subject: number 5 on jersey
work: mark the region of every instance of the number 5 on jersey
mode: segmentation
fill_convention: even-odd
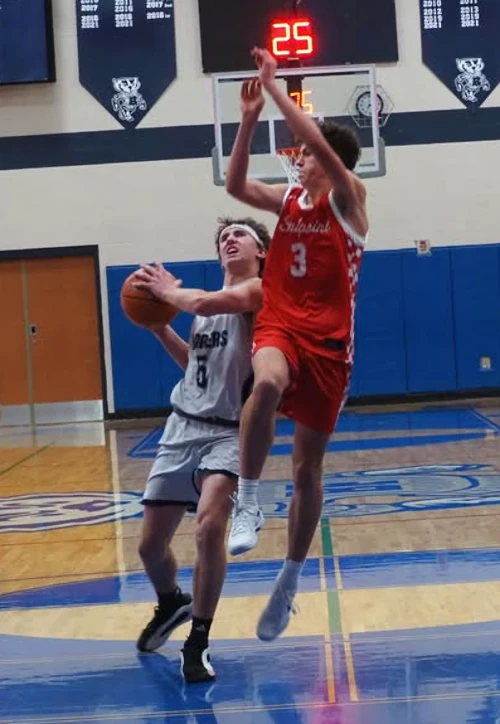
[[[208,385],[208,380],[207,367],[208,357],[205,355],[197,356],[197,364],[196,381],[198,386],[203,389],[206,389]]]
[[[301,242],[298,242],[293,244],[291,248],[293,255],[293,259],[294,263],[291,265],[290,270],[292,276],[297,278],[304,277],[307,271],[306,256],[306,248],[305,244]]]

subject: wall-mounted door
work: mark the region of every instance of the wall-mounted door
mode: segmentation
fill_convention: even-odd
[[[21,260],[0,261],[0,402],[2,406],[2,416],[0,423],[7,424],[28,424],[30,419],[29,408],[30,397],[28,368],[27,341],[25,332],[24,313],[24,301],[22,264]]]
[[[3,407],[2,424],[16,424],[99,420],[103,418],[103,411],[98,299],[94,257],[89,255],[28,259],[0,262],[0,323],[4,339],[3,350],[0,356],[0,401]]]

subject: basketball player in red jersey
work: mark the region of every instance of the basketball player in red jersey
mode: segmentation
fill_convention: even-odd
[[[348,389],[353,357],[353,326],[358,275],[368,226],[364,185],[353,172],[360,155],[359,141],[351,129],[331,123],[316,124],[281,89],[275,80],[276,60],[267,50],[254,49],[253,54],[259,71],[258,78],[244,83],[241,95],[242,120],[233,149],[227,175],[226,188],[232,196],[252,206],[277,213],[279,217],[266,265],[263,281],[263,306],[258,316],[254,333],[254,389],[242,413],[240,479],[229,544],[229,552],[236,555],[254,548],[263,519],[257,501],[258,482],[274,437],[275,415],[278,408],[295,422],[293,465],[294,490],[289,513],[287,558],[274,586],[271,597],[258,622],[257,635],[262,640],[273,640],[282,633],[288,624],[301,572],[320,518],[322,506],[322,468],[324,455]],[[263,88],[280,109],[291,132],[302,143],[298,163],[301,183],[300,187],[272,186],[247,177],[251,141],[264,101]]]

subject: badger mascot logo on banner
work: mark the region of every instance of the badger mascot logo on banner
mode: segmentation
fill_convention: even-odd
[[[117,91],[112,99],[112,107],[115,113],[117,113],[120,120],[130,122],[134,121],[134,115],[137,110],[146,111],[147,105],[142,95],[139,91],[141,84],[137,77],[112,78],[113,87]]]
[[[461,72],[455,79],[455,85],[457,92],[461,94],[463,101],[473,103],[478,103],[478,96],[480,92],[489,92],[491,88],[489,81],[483,72],[485,65],[483,58],[468,58],[456,59],[457,68]]]

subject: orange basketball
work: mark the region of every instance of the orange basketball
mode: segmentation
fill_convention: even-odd
[[[152,324],[169,324],[177,315],[179,310],[171,304],[161,301],[152,296],[148,291],[136,289],[132,285],[134,281],[134,276],[132,273],[125,281],[121,290],[121,305],[124,312],[128,319],[139,326],[148,327]]]

